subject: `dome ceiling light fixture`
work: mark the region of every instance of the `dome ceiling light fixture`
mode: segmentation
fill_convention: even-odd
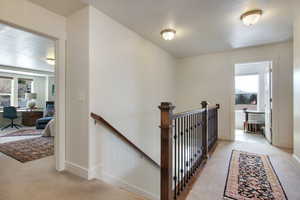
[[[176,34],[176,30],[172,29],[165,29],[161,31],[160,34],[163,39],[169,41],[174,39]]]
[[[240,18],[243,22],[245,25],[250,26],[251,26],[257,23],[261,17],[263,13],[264,12],[260,9],[254,9],[256,10],[251,10],[242,14]]]

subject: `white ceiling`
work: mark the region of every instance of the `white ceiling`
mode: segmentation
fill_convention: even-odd
[[[266,44],[289,40],[292,38],[292,12],[290,6],[290,0],[81,0],[82,2],[89,3],[116,20],[171,53],[177,57],[183,57],[199,55],[206,53],[217,52],[232,49]],[[30,0],[41,5],[62,15],[66,15],[76,8],[83,6],[79,0]],[[263,9],[264,13],[262,18],[259,23],[252,27],[248,27],[242,24],[240,20],[240,16],[243,12],[258,8]],[[177,36],[175,40],[171,41],[166,41],[162,40],[159,33],[163,28],[173,28],[177,30]]]
[[[74,12],[87,5],[83,3],[79,0],[28,0],[36,4],[46,8],[51,11],[63,16],[68,16]]]
[[[4,24],[0,24],[0,65],[17,67],[42,71],[54,72],[54,66],[50,65],[46,62],[46,57],[55,58],[55,41],[41,36],[8,26]]]

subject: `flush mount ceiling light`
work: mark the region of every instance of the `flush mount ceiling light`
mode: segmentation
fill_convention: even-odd
[[[259,9],[255,9],[257,10],[252,10],[247,12],[242,15],[241,14],[241,19],[245,25],[250,26],[251,26],[257,23],[262,15],[263,13],[263,11]]]
[[[47,58],[46,60],[49,65],[55,65],[55,59],[53,58]]]
[[[176,32],[174,29],[165,29],[160,32],[162,38],[165,40],[170,41],[168,40],[173,40],[175,38]]]

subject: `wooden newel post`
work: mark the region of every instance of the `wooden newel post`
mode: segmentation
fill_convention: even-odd
[[[209,158],[208,157],[208,102],[206,101],[202,101],[201,104],[203,109],[205,109],[204,113],[202,114],[204,115],[203,118],[203,124],[202,129],[203,127],[202,131],[203,135],[203,148],[204,146],[203,152],[204,150],[203,154],[205,159]]]
[[[172,163],[172,117],[175,106],[172,105],[172,103],[166,102],[162,102],[159,108],[161,111],[161,126],[160,124],[161,132],[161,196],[160,200],[171,200],[173,199],[172,192],[172,180],[173,182],[172,172],[173,168]]]

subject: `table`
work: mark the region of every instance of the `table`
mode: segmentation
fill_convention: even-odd
[[[36,120],[43,117],[43,111],[35,110],[30,111],[32,110],[28,111],[25,111],[21,112],[22,124],[25,126],[35,126],[36,122]]]

